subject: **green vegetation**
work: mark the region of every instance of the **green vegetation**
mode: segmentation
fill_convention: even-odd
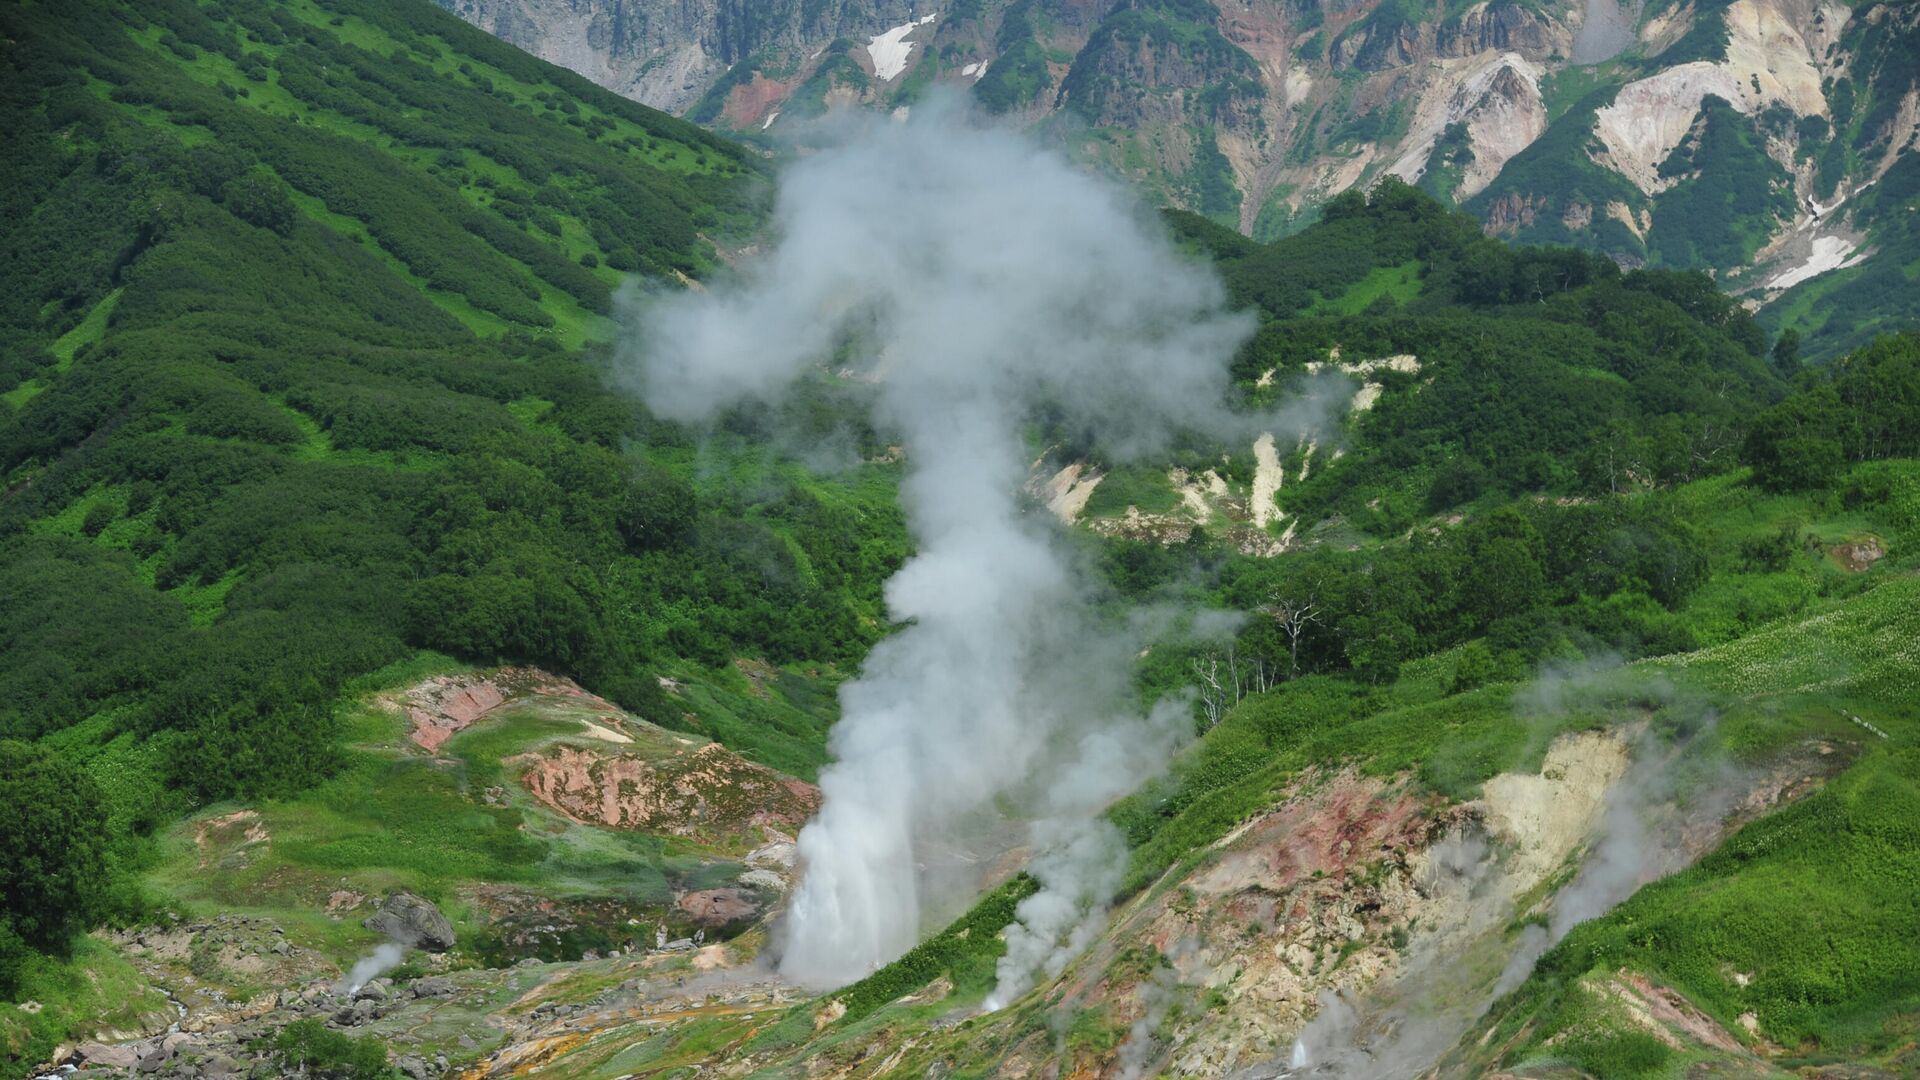
[[[1432,5],[1412,0],[1384,0],[1361,18],[1354,21],[1334,40],[1332,48],[1337,63],[1344,59],[1346,65],[1362,71],[1378,71],[1401,59],[1397,53],[1399,36],[1404,32],[1432,19],[1435,15]]]
[[[387,1061],[385,1049],[377,1039],[351,1036],[328,1029],[319,1019],[304,1019],[289,1024],[275,1037],[273,1048],[281,1061],[288,1069],[317,1080],[386,1080],[400,1075]]]
[[[1605,150],[1595,133],[1597,111],[1612,104],[1619,85],[1601,85],[1567,107],[1540,137],[1507,162],[1489,185],[1463,205],[1479,219],[1494,221],[1499,233],[1524,243],[1569,244],[1643,261],[1647,256],[1645,241],[1606,211],[1614,203],[1636,213],[1647,199],[1627,178],[1596,163],[1593,156]],[[1568,223],[1581,220],[1568,212],[1577,205],[1590,209],[1587,225],[1576,229]]]
[[[1845,464],[1894,457],[1920,456],[1920,333],[1910,332],[1881,339],[1831,365],[1802,374],[1794,394],[1755,418],[1747,434],[1742,455],[1754,466],[1756,482],[1772,490],[1795,491],[1832,488]],[[1854,500],[1889,501],[1893,490],[1884,485],[1871,492],[1854,492]],[[1887,480],[1863,481],[1885,485]]]
[[[1452,203],[1457,189],[1474,158],[1469,131],[1465,123],[1455,122],[1447,126],[1436,140],[1422,171],[1418,184],[1421,189],[1442,202]]]
[[[551,667],[663,728],[699,735],[804,778],[818,774],[839,682],[887,629],[881,584],[908,554],[885,437],[857,422],[862,388],[816,377],[785,405],[736,408],[709,434],[656,419],[620,392],[608,316],[630,274],[660,283],[724,272],[711,245],[754,228],[759,167],[736,147],[524,57],[419,1],[85,3],[0,13],[9,42],[0,280],[0,719],[0,988],[44,1006],[0,1021],[10,1071],[89,1024],[135,1025],[160,1002],[89,926],[146,919],[161,905],[263,911],[336,960],[365,945],[366,931],[323,913],[333,889],[411,888],[444,904],[463,932],[456,963],[581,955],[626,941],[629,911],[670,921],[678,894],[734,882],[740,837],[698,844],[568,822],[514,785],[512,758],[581,737],[568,717],[512,706],[423,758],[369,695],[474,663]],[[1287,447],[1278,508],[1305,548],[1280,559],[1250,557],[1202,527],[1173,547],[1076,533],[1114,617],[1143,602],[1249,613],[1230,639],[1159,643],[1137,665],[1144,700],[1191,684],[1193,662],[1231,651],[1232,697],[1196,707],[1197,742],[1109,814],[1133,847],[1126,892],[1147,891],[1313,771],[1344,764],[1443,800],[1469,799],[1497,772],[1535,767],[1555,734],[1632,718],[1666,734],[1718,709],[1712,752],[1750,763],[1810,736],[1866,747],[1823,791],[1745,828],[1724,849],[1570,936],[1492,1017],[1514,1059],[1617,1076],[1670,1074],[1684,1057],[1609,1012],[1602,983],[1626,968],[1673,984],[1725,1026],[1752,1012],[1763,1038],[1814,1054],[1888,1055],[1920,1003],[1916,960],[1912,673],[1920,663],[1920,336],[1861,341],[1821,329],[1851,300],[1812,290],[1789,295],[1776,342],[1704,274],[1637,269],[1572,249],[1507,247],[1429,194],[1395,181],[1331,199],[1315,224],[1268,244],[1231,232],[1241,201],[1209,125],[1247,98],[1251,59],[1220,36],[1205,0],[1137,0],[1104,19],[1062,88],[1071,107],[1099,114],[1143,47],[1211,70],[1190,184],[1203,211],[1166,220],[1260,324],[1233,370],[1242,405],[1267,406],[1312,368],[1342,367],[1373,387],[1330,453]],[[1521,234],[1677,263],[1745,259],[1783,199],[1721,188],[1726,173],[1763,167],[1753,120],[1715,102],[1673,158],[1645,247],[1544,203]],[[858,1033],[933,1019],[986,994],[1013,909],[1035,886],[1019,876],[890,966],[836,995],[846,1013],[818,1034],[812,1005],[753,1030],[754,1047],[840,1054]],[[1475,210],[1554,187],[1590,204],[1647,207],[1586,157],[1593,113],[1613,92],[1598,76]],[[1246,453],[1194,431],[1168,460],[1109,469],[1086,512],[1177,511],[1167,468],[1212,469],[1245,487]],[[1002,20],[999,56],[975,90],[990,109],[1015,110],[1051,90],[1040,10],[1019,3]],[[606,910],[528,945],[467,908],[479,883],[515,886]],[[294,1024],[274,1044],[285,1069],[345,1078],[389,1075],[380,1045]],[[731,1044],[746,1022],[711,1018],[618,1048],[608,1069],[678,1069]],[[1560,709],[1530,715],[1520,688],[1544,667],[1602,660],[1618,668]],[[1076,1052],[1109,1053],[1126,1031],[1105,1008],[1079,1008],[1051,1035]],[[795,98],[799,109],[863,78],[845,41]],[[1361,58],[1434,9],[1392,2],[1368,14]],[[1835,139],[1856,140],[1887,107],[1835,89]],[[1443,195],[1468,161],[1457,129],[1437,146],[1429,174]],[[768,448],[829,442],[848,451],[826,476]],[[1863,198],[1911,199],[1920,170],[1901,167]],[[1913,278],[1875,262],[1851,278],[1892,294]],[[1342,137],[1378,137],[1408,115],[1388,107]],[[215,835],[241,811],[271,843]],[[1278,197],[1261,210],[1264,233],[1295,228]],[[949,999],[900,1000],[944,979]],[[1036,416],[1045,445],[1075,443]]]
[[[1142,88],[1128,83],[1139,78],[1136,57],[1146,52],[1160,57],[1163,64],[1190,66],[1205,74],[1205,84],[1199,93],[1199,121],[1218,122],[1257,101],[1263,94],[1257,65],[1251,56],[1223,36],[1217,28],[1220,13],[1209,0],[1125,0],[1103,19],[1074,60],[1060,88],[1064,105],[1092,122],[1125,124],[1142,107],[1139,101]]]
[[[1414,355],[1420,373],[1375,372],[1382,396],[1354,425],[1344,457],[1316,465],[1308,481],[1283,489],[1282,508],[1311,522],[1332,514],[1374,536],[1400,535],[1432,514],[1494,495],[1540,494],[1581,498],[1686,481],[1733,467],[1741,420],[1781,391],[1763,356],[1765,341],[1749,316],[1702,275],[1657,271],[1622,272],[1609,260],[1562,249],[1513,248],[1485,238],[1469,218],[1392,179],[1366,196],[1351,191],[1328,202],[1319,225],[1270,245],[1252,246],[1192,217],[1175,215],[1174,227],[1214,255],[1235,298],[1266,316],[1260,331],[1236,362],[1236,376],[1249,383],[1270,370],[1279,386],[1339,348],[1344,362]]]
[[[1652,972],[1733,1031],[1741,1014],[1754,1018],[1758,1035],[1786,1047],[1818,1047],[1821,1057],[1861,1060],[1898,1046],[1905,1039],[1888,1025],[1920,1007],[1920,969],[1908,944],[1918,931],[1908,883],[1919,870],[1910,838],[1920,810],[1913,749],[1875,742],[1861,761],[1822,791],[1746,827],[1695,867],[1649,886],[1608,916],[1580,927],[1544,958],[1524,990],[1503,1002],[1494,1021],[1502,1035],[1529,1025],[1517,1057],[1556,1057],[1568,1052],[1551,1042],[1592,1010],[1584,985],[1621,968]],[[1600,1053],[1602,1040],[1591,1034],[1578,1041]],[[1615,1069],[1595,1076],[1635,1075]]]
[[[1085,511],[1091,517],[1113,517],[1125,514],[1129,507],[1136,507],[1144,513],[1167,513],[1179,506],[1181,500],[1168,481],[1164,471],[1135,466],[1116,468],[1105,475],[1088,500]]]
[[[16,994],[32,948],[64,951],[75,935],[90,928],[104,912],[106,888],[106,837],[99,827],[104,801],[92,779],[74,765],[43,750],[14,740],[0,740],[0,834],[9,838],[0,853],[0,997]]]
[[[72,929],[145,911],[136,871],[157,859],[157,834],[191,808],[237,797],[271,804],[311,791],[352,804],[309,825],[340,834],[282,854],[311,868],[361,861],[400,876],[364,815],[379,810],[451,825],[429,845],[451,873],[515,876],[526,841],[430,781],[413,788],[418,805],[392,806],[392,762],[344,748],[358,679],[434,648],[470,660],[544,663],[662,724],[738,740],[743,751],[809,776],[821,761],[833,680],[882,632],[880,584],[905,553],[891,465],[858,465],[827,481],[764,450],[774,430],[806,437],[843,429],[832,386],[785,410],[741,410],[709,441],[652,419],[610,384],[611,349],[587,345],[625,274],[700,276],[716,266],[707,240],[753,222],[755,166],[735,147],[525,56],[424,3],[101,3],[0,13],[8,39],[5,172],[0,349],[0,411],[0,627],[0,732],[21,785],[58,772],[67,797],[15,800],[14,836],[45,838],[74,861],[8,864],[5,969],[22,991],[67,1000],[26,944],[60,953]],[[602,851],[575,858],[585,877],[655,866],[661,853]],[[770,697],[729,668],[742,655],[785,666]],[[35,1015],[33,1051],[83,1017],[60,1006]],[[63,923],[15,923],[14,899],[40,913],[67,912]],[[661,690],[663,674],[690,687],[698,712]],[[854,452],[876,458],[885,447],[856,432]]]
[[[1822,374],[1802,374],[1785,400],[1750,321],[1697,276],[1621,272],[1580,255],[1499,248],[1423,197],[1389,183],[1368,199],[1337,200],[1324,223],[1273,245],[1254,245],[1189,214],[1169,219],[1191,248],[1212,252],[1237,296],[1253,299],[1271,321],[1241,360],[1240,377],[1322,358],[1334,343],[1355,361],[1405,350],[1423,357],[1418,377],[1384,377],[1380,401],[1349,428],[1344,462],[1315,465],[1315,480],[1282,488],[1282,509],[1326,516],[1316,481],[1380,502],[1412,496],[1402,519],[1366,518],[1362,499],[1336,495],[1332,512],[1358,521],[1351,545],[1329,544],[1274,560],[1235,555],[1202,536],[1176,547],[1105,541],[1098,562],[1116,594],[1250,612],[1232,643],[1160,644],[1139,668],[1145,696],[1191,683],[1190,660],[1208,655],[1268,673],[1274,689],[1242,688],[1167,773],[1111,810],[1134,852],[1122,898],[1178,880],[1219,838],[1320,770],[1343,763],[1451,801],[1471,799],[1498,772],[1536,769],[1555,734],[1634,720],[1674,738],[1708,732],[1697,762],[1762,761],[1805,739],[1873,740],[1853,715],[1892,733],[1821,797],[1752,827],[1724,851],[1566,940],[1534,980],[1499,1011],[1501,1058],[1474,1066],[1569,1063],[1601,1076],[1667,1075],[1685,1056],[1614,1014],[1611,992],[1587,985],[1627,967],[1693,995],[1697,981],[1712,981],[1722,1000],[1692,998],[1725,1026],[1769,1000],[1766,1037],[1869,1058],[1898,1046],[1919,994],[1909,905],[1897,893],[1912,873],[1894,853],[1920,808],[1905,792],[1919,634],[1920,477],[1911,411],[1913,339],[1888,339]],[[1478,419],[1515,395],[1538,395],[1527,408],[1546,428],[1587,423],[1586,447],[1536,444],[1547,469],[1501,481],[1438,469],[1415,484],[1365,481],[1376,453],[1408,470],[1443,452],[1538,430],[1514,418],[1483,429]],[[862,996],[888,1002],[996,956],[997,944],[959,945],[1002,921],[997,894],[927,946],[943,959],[888,969]],[[1829,470],[1786,492],[1751,449],[1810,403],[1836,445]],[[1393,416],[1394,401],[1449,394],[1447,383],[1496,360],[1510,331],[1514,350],[1575,358],[1566,367],[1507,369],[1423,428]],[[1687,371],[1717,370],[1745,385],[1741,411],[1720,412],[1659,357],[1684,335]],[[1105,511],[1172,494],[1153,472],[1114,471],[1095,492]],[[913,1025],[921,1007],[911,999],[835,1025],[814,1049],[883,1025]],[[1605,666],[1544,711],[1525,690],[1539,670]],[[1667,423],[1719,434],[1683,453],[1694,465],[1658,465]],[[1799,932],[1794,914],[1832,902],[1833,915],[1774,963],[1767,943]],[[1585,421],[1549,401],[1613,400],[1613,418]],[[1835,965],[1830,941],[1875,956],[1856,976]],[[1046,1024],[1043,1001],[998,1030],[1000,1040]],[[1844,553],[1869,540],[1891,554],[1863,572]],[[1317,612],[1290,636],[1280,613],[1304,602]],[[1731,971],[1775,973],[1766,987],[1730,982]],[[1487,460],[1495,468],[1527,453],[1516,442]],[[1829,827],[1859,837],[1815,852]],[[1088,1013],[1084,1033],[1096,1042],[1105,1020]]]
[[[825,51],[826,56],[804,83],[789,96],[785,108],[797,116],[818,116],[826,111],[828,95],[843,87],[859,93],[871,86],[871,80],[853,56],[859,46],[851,40],[842,38],[831,43]]]
[[[1796,329],[1805,339],[1804,355],[1810,360],[1826,360],[1861,347],[1878,334],[1920,325],[1920,214],[1920,160],[1907,153],[1871,186],[1855,189],[1847,201],[1856,221],[1870,223],[1867,259],[1858,265],[1824,273],[1787,291],[1763,310],[1762,318],[1772,329]],[[1851,22],[1842,43],[1854,57],[1848,76],[1825,86],[1833,124],[1830,138],[1803,137],[1798,141],[1803,155],[1818,155],[1816,193],[1822,201],[1830,201],[1846,181],[1856,188],[1863,173],[1871,174],[1886,152],[1890,120],[1920,75],[1920,22],[1899,5],[1883,5],[1873,22]]]
[[[1793,214],[1792,182],[1785,170],[1766,153],[1764,138],[1753,122],[1716,96],[1705,96],[1692,138],[1682,142],[1659,168],[1660,176],[1676,182],[1655,204],[1649,238],[1650,252],[1664,265],[1734,267],[1744,264]]]
[[[1004,113],[1022,108],[1053,89],[1053,79],[1048,65],[1046,51],[1038,40],[1033,20],[1035,0],[1018,0],[1003,12],[995,41],[996,55],[985,74],[978,78],[973,87],[974,99],[989,113]]]
[[[1415,259],[1397,266],[1376,268],[1335,297],[1321,302],[1309,311],[1316,315],[1360,315],[1386,298],[1390,307],[1403,306],[1420,294],[1420,263]]]

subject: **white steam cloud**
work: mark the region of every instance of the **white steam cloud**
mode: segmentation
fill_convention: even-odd
[[[1032,821],[1033,870],[1044,889],[1021,905],[996,1001],[1065,963],[1116,886],[1125,850],[1098,811],[1160,767],[1190,722],[1178,706],[1141,715],[1126,678],[1135,642],[1097,623],[1086,603],[1084,582],[1042,515],[1024,513],[1025,426],[1043,403],[1115,456],[1149,452],[1184,427],[1216,434],[1304,430],[1316,410],[1299,404],[1290,416],[1234,417],[1225,412],[1229,360],[1252,329],[1250,318],[1227,312],[1213,275],[1177,253],[1157,225],[1121,192],[1008,132],[975,126],[949,104],[915,107],[909,122],[853,124],[838,143],[799,161],[782,177],[772,247],[732,284],[650,300],[626,359],[639,392],[658,414],[696,421],[740,401],[774,401],[795,381],[834,371],[872,383],[874,422],[900,436],[907,456],[901,496],[918,552],[885,587],[891,617],[904,628],[875,647],[859,679],[844,686],[820,815],[798,838],[803,876],[788,915],[781,965],[786,975],[820,987],[854,981],[916,943],[924,912],[947,910],[978,883],[963,867],[1009,817]]]
[[[406,947],[400,943],[388,942],[379,945],[367,956],[357,961],[338,986],[338,991],[347,996],[355,995],[366,984],[385,972],[398,966],[405,957]]]

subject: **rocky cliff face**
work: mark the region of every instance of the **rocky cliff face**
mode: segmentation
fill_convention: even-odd
[[[471,23],[539,57],[574,70],[615,91],[666,111],[684,112],[735,65],[767,48],[815,51],[840,37],[857,36],[869,29],[908,21],[945,4],[892,0],[518,0],[441,0],[441,5]]]
[[[937,84],[972,95],[983,109],[1017,117],[1166,202],[1182,205],[1263,239],[1297,228],[1332,194],[1393,174],[1464,205],[1496,231],[1526,241],[1572,243],[1636,264],[1708,269],[1761,303],[1832,270],[1907,244],[1881,227],[1910,215],[1910,196],[1853,200],[1910,155],[1920,138],[1920,86],[1909,58],[1920,48],[1915,5],[1876,0],[1852,6],[1828,0],[1644,0],[1483,0],[1457,12],[1398,0],[439,0],[469,21],[626,94],[749,139],[775,140],[827,108],[909,108]]]

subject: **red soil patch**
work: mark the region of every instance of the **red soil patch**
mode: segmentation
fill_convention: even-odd
[[[194,827],[195,848],[200,852],[199,867],[204,868],[210,865],[216,854],[225,854],[270,841],[270,835],[256,810],[245,809],[200,821]]]
[[[405,691],[400,705],[413,726],[410,739],[428,752],[436,752],[450,737],[485,718],[490,712],[517,698],[533,694],[573,697],[614,718],[622,715],[619,709],[568,680],[534,669],[506,667],[491,672],[433,677]]]
[[[777,109],[792,91],[794,83],[770,79],[760,72],[755,72],[750,81],[736,86],[730,91],[722,111],[722,119],[729,125],[740,128],[761,126],[770,112]]]
[[[719,888],[688,893],[679,900],[678,907],[696,922],[707,927],[719,927],[753,918],[759,913],[759,907],[744,893],[737,889]]]
[[[1253,822],[1228,844],[1217,862],[1190,881],[1194,889],[1219,895],[1255,886],[1270,893],[1285,890],[1317,874],[1333,876],[1372,862],[1389,853],[1404,853],[1425,845],[1431,824],[1422,817],[1421,804],[1405,792],[1385,797],[1380,782],[1343,775],[1332,779],[1324,789],[1292,800]]]
[[[740,836],[759,824],[794,829],[810,818],[820,803],[818,788],[746,760],[714,743],[706,743],[655,760],[627,752],[561,746],[512,759],[526,767],[520,779],[537,799],[577,822],[663,834],[710,839]]]
[[[1727,1053],[1744,1054],[1744,1048],[1718,1024],[1696,1008],[1686,999],[1671,989],[1654,985],[1645,977],[1637,973],[1622,971],[1620,976],[1623,982],[1642,999],[1653,1019],[1684,1034],[1697,1042]]]

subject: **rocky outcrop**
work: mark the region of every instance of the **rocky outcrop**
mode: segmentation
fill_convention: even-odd
[[[436,0],[440,5],[469,22],[537,56],[576,71],[608,88],[658,108],[679,113],[694,103],[733,65],[765,49],[783,47],[810,53],[841,37],[864,41],[894,25],[946,8],[944,0],[675,0],[670,4],[653,0]]]
[[[1505,195],[1491,204],[1487,214],[1486,223],[1487,232],[1493,235],[1501,235],[1514,232],[1534,224],[1539,210],[1546,204],[1544,198],[1523,195],[1517,192]]]
[[[1530,59],[1539,60],[1570,47],[1573,35],[1564,26],[1510,0],[1494,0],[1490,3],[1479,3],[1439,27],[1435,42],[1436,54],[1445,57],[1464,57],[1486,52],[1518,52]]]
[[[724,844],[735,837],[757,836],[756,826],[770,825],[792,830],[803,824],[819,806],[819,789],[742,758],[717,744],[688,742],[663,756],[651,757],[636,753],[562,746],[516,759],[524,785],[538,800],[576,821]]]
[[[455,945],[455,934],[451,923],[432,902],[411,893],[400,892],[389,896],[378,911],[363,921],[365,928],[383,934],[396,941],[433,952],[443,952]]]
[[[1222,35],[1214,24],[1186,20],[1192,6],[1123,3],[1093,31],[1062,83],[1058,103],[1098,126],[1126,129],[1181,122],[1239,126],[1254,122],[1263,93],[1257,66],[1249,54]]]
[[[1856,29],[1868,24],[1895,55],[1912,50],[1901,30],[1913,5],[1802,0],[1735,0],[1722,4],[1639,5],[1610,0],[1479,0],[1455,6],[1379,0],[739,0],[436,0],[465,19],[619,92],[753,139],[779,134],[822,107],[894,108],[932,82],[976,93],[994,109],[1032,124],[1065,110],[1100,134],[1077,142],[1079,151],[1138,185],[1148,200],[1185,206],[1256,235],[1276,235],[1339,192],[1389,173],[1419,178],[1432,160],[1448,171],[1434,187],[1483,218],[1491,231],[1524,241],[1573,242],[1632,264],[1673,253],[1642,218],[1674,184],[1659,169],[1692,129],[1709,94],[1766,128],[1755,139],[1793,177],[1795,205],[1815,200],[1822,211],[1737,228],[1766,233],[1755,265],[1707,267],[1736,289],[1757,289],[1785,264],[1767,253],[1847,201],[1919,144],[1920,93],[1888,115],[1891,127],[1833,187],[1827,141],[1828,87],[1851,86],[1855,100],[1899,64],[1866,63]],[[1556,101],[1552,140],[1540,85],[1574,67],[1585,73],[1558,86],[1592,85],[1595,100]],[[1507,162],[1546,139],[1552,158],[1513,176]],[[1495,56],[1521,61],[1486,84],[1476,82]],[[1446,122],[1468,124],[1468,138],[1439,146]],[[1742,175],[1743,184],[1777,186],[1774,178]],[[1731,250],[1723,244],[1679,248],[1699,253]]]
[[[1361,24],[1334,42],[1329,54],[1332,66],[1337,69],[1352,69],[1365,72],[1378,72],[1393,68],[1410,66],[1434,55],[1435,29],[1430,25],[1387,19],[1373,19]]]

